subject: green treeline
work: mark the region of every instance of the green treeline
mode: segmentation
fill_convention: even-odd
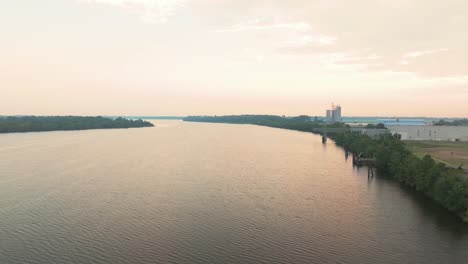
[[[437,162],[428,155],[421,159],[409,151],[398,135],[386,134],[374,139],[366,135],[348,131],[344,133],[329,133],[330,137],[335,140],[336,144],[354,153],[362,153],[364,157],[375,157],[377,162],[376,166],[379,173],[391,176],[401,183],[423,193],[450,211],[461,217],[464,221],[468,223],[468,180],[463,177],[463,170],[450,168],[443,164]],[[315,129],[324,127],[324,122],[316,118],[312,120],[307,116],[303,116],[288,118],[278,116],[262,115],[242,115],[240,116],[193,116],[184,118],[184,121],[242,124],[251,124],[311,132]],[[342,127],[346,124],[334,124],[327,127]],[[379,124],[367,128],[380,128],[383,126]]]
[[[381,136],[377,139],[373,139],[365,135],[352,133],[351,132],[331,135],[337,144],[354,153],[362,153],[367,157],[375,157],[377,170],[382,174],[389,175],[397,180],[401,183],[423,193],[428,197],[434,200],[447,209],[463,218],[464,222],[468,222],[468,180],[463,177],[463,169],[458,169],[450,168],[443,164],[437,162],[428,155],[421,158],[410,152],[398,135],[385,134]]]
[[[313,132],[315,129],[324,127],[324,122],[316,117],[311,119],[310,117],[305,115],[293,117],[284,117],[272,115],[231,115],[229,116],[190,116],[182,119],[185,121],[196,122],[225,123],[234,124],[250,124],[264,126],[287,129],[302,131],[307,132]],[[342,127],[344,124],[335,124],[333,125],[329,125],[329,127]]]
[[[380,123],[376,124],[368,124],[367,123],[366,128],[375,129],[385,129],[385,125],[383,123]]]
[[[52,131],[61,130],[77,130],[100,129],[125,128],[150,127],[154,126],[152,123],[141,120],[131,120],[119,117],[115,119],[105,118],[100,116],[96,117],[64,116],[10,116],[6,117],[0,117],[0,133],[27,132]]]
[[[442,120],[442,119],[437,122],[434,123],[435,126],[468,126],[468,119],[459,119],[451,121]]]

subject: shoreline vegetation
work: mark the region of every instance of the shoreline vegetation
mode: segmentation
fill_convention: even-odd
[[[378,172],[383,175],[387,175],[416,191],[422,193],[427,197],[461,218],[464,222],[468,224],[468,180],[463,177],[463,168],[451,168],[444,164],[436,161],[429,154],[419,158],[415,153],[411,152],[405,142],[397,135],[387,134],[374,138],[361,134],[348,131],[341,133],[328,133],[329,137],[334,140],[336,144],[353,153],[362,153],[362,157],[376,158],[376,167]],[[325,124],[317,118],[313,119],[307,116],[301,116],[289,118],[267,115],[241,115],[239,116],[190,116],[183,119],[184,121],[193,122],[227,123],[232,124],[249,124],[302,131],[313,133],[315,128],[323,128]],[[337,123],[326,127],[346,127],[344,123]]]
[[[468,119],[460,119],[449,121],[442,119],[437,122],[434,123],[435,126],[468,126]]]
[[[138,120],[132,120],[120,117],[114,119],[98,116],[94,117],[90,116],[3,116],[5,117],[0,116],[0,133],[10,133],[33,132],[58,131],[84,130],[97,129],[107,129],[153,127],[152,123],[140,119]]]

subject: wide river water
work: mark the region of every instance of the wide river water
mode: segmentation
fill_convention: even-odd
[[[391,180],[381,177],[368,180],[367,170],[353,168],[351,160],[345,160],[344,151],[330,142],[323,146],[320,137],[312,134],[257,126],[158,121],[155,128],[9,134],[0,135],[0,264],[49,263],[240,263],[468,263],[468,227],[439,207]]]

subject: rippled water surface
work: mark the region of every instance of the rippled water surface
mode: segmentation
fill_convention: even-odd
[[[324,147],[318,135],[256,126],[192,123],[177,121],[162,121],[154,128],[13,134],[0,135],[0,263],[257,263],[468,263],[468,228],[457,219],[440,208],[389,180],[378,177],[369,182],[366,170],[353,168],[350,160],[346,160],[343,151],[330,142]]]

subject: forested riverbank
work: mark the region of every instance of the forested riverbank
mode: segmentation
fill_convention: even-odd
[[[380,174],[389,176],[419,192],[423,193],[429,198],[460,217],[468,223],[468,181],[463,177],[463,169],[448,168],[445,164],[437,162],[428,155],[421,158],[410,152],[403,141],[396,135],[387,134],[374,139],[366,135],[348,132],[328,135],[335,140],[336,144],[350,151],[358,154],[362,153],[364,157],[375,157],[377,161],[376,167]],[[278,116],[256,115],[243,115],[239,116],[218,116],[188,117],[183,121],[243,124],[251,124],[303,131],[312,132],[316,129],[324,126],[323,122],[316,118],[311,120],[308,116],[303,116],[288,118]],[[345,126],[344,124],[334,124],[335,128]]]
[[[423,193],[428,197],[462,218],[466,222],[468,222],[468,181],[463,176],[463,170],[451,168],[442,163],[436,162],[430,155],[426,155],[422,158],[417,157],[414,153],[410,152],[398,135],[387,134],[382,136],[377,139],[373,139],[365,135],[349,133],[331,135],[337,145],[341,146],[350,151],[356,153],[362,153],[367,157],[375,157],[377,170],[381,174],[390,176],[403,184]]]
[[[99,116],[95,117],[73,116],[13,116],[1,117],[0,115],[0,133],[29,132],[52,131],[82,130],[97,129],[129,128],[150,127],[154,126],[152,123],[141,120],[132,120],[120,117],[115,119],[107,118]]]
[[[302,131],[307,132],[313,132],[314,129],[321,128],[325,125],[322,119],[316,118],[312,118],[312,119],[308,116],[303,115],[294,117],[286,117],[271,115],[230,115],[228,116],[191,116],[183,118],[184,121],[195,122],[223,123],[236,124],[250,124],[264,126],[287,129]],[[328,127],[343,127],[343,124],[337,123],[338,124],[328,125]]]

